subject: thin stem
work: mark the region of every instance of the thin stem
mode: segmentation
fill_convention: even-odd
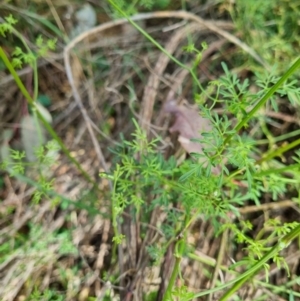
[[[154,39],[144,30],[134,21],[113,1],[112,0],[108,0],[111,5],[122,15],[127,19],[129,23],[130,23],[154,45],[161,51],[169,58],[179,66],[183,68],[184,69],[189,71],[193,79],[197,84],[199,88],[202,92],[206,93],[206,92],[201,85],[199,81],[197,76],[193,70],[193,67],[189,67],[181,62],[172,55]]]
[[[255,163],[260,164],[262,164],[261,163],[269,160],[273,158],[281,155],[287,151],[299,145],[300,145],[300,139],[298,139],[286,145],[284,145],[276,150],[271,152],[264,157],[259,160]]]
[[[6,55],[4,51],[0,45],[0,56],[11,74],[13,76],[16,83],[19,89],[23,95],[27,100],[30,105],[33,105],[33,100],[27,90],[23,84],[14,68],[9,60]]]
[[[38,71],[37,60],[35,59],[32,63],[32,67],[34,76],[33,87],[34,85],[33,92],[33,99],[34,103],[37,99],[38,97]],[[25,40],[21,34],[15,29],[13,28],[12,30],[15,35],[19,38],[26,49],[28,53],[30,53],[33,57],[34,55],[31,50],[28,46]]]
[[[182,256],[184,249],[184,239],[180,239],[176,244],[175,248],[177,251],[175,254],[175,262],[173,270],[165,293],[162,300],[163,301],[171,300],[172,292],[172,290],[173,288],[179,272]]]
[[[117,167],[114,177],[112,195],[112,203],[111,208],[112,218],[112,222],[114,234],[114,236],[118,236],[120,233],[118,229],[118,224],[117,220],[118,216],[116,210],[117,205],[115,201],[116,200],[117,186],[118,181],[121,175],[120,173],[119,166],[118,164]],[[114,242],[113,247],[113,256],[116,257],[117,242]]]
[[[38,81],[39,83],[38,76],[38,72],[37,61],[35,60],[33,64],[33,69],[34,79],[33,98],[34,102],[37,101],[38,95]]]
[[[62,141],[58,136],[54,130],[44,118],[42,114],[37,109],[36,111],[37,115],[46,129],[50,134],[58,143],[63,151],[70,160],[81,172],[87,181],[93,184],[94,187],[97,188],[97,184],[95,182],[87,173],[82,167],[78,161],[72,157],[69,151]],[[21,80],[4,51],[1,46],[0,48],[0,57],[3,61],[6,66],[13,77],[19,89],[29,104],[33,106],[34,105],[34,101],[23,84]]]
[[[277,82],[277,83],[273,85],[254,107],[246,116],[243,120],[242,120],[235,126],[234,131],[235,133],[239,131],[243,126],[247,124],[247,123],[255,114],[267,101],[279,88],[300,66],[300,56],[296,61],[288,70]],[[223,148],[230,140],[233,136],[235,134],[230,134],[225,139]]]
[[[277,142],[288,139],[289,138],[296,136],[300,134],[300,130],[296,130],[292,132],[291,132],[275,137],[273,137],[273,141],[276,142]],[[255,142],[255,145],[261,145],[266,144],[270,141],[267,139],[261,139],[263,140],[259,140]]]
[[[221,270],[221,264],[223,260],[225,253],[225,249],[227,244],[229,229],[227,228],[222,234],[221,242],[220,246],[216,263],[212,279],[211,278],[211,283],[210,288],[212,288],[215,286],[219,273],[220,268]],[[210,294],[208,300],[213,300],[213,294]]]
[[[233,284],[235,285],[231,288],[221,297],[220,301],[226,301],[233,294],[246,282],[256,274],[265,264],[282,250],[288,246],[292,241],[294,239],[300,235],[300,225],[296,226],[292,231],[286,235],[266,254],[256,263],[250,268],[241,275],[236,278],[222,285],[212,289],[199,293],[197,293],[192,297],[189,300],[209,294],[223,289]]]
[[[299,280],[296,278],[286,284],[284,288],[272,285],[259,280],[253,279],[253,282],[258,284],[263,287],[271,288],[274,292],[281,292],[288,293],[291,291],[287,288],[295,284]],[[202,258],[201,256],[193,254],[194,253],[188,253],[188,257],[201,263],[214,267],[216,266],[216,262],[213,258],[207,257],[206,256]],[[225,266],[220,265],[220,269],[231,275],[235,276],[238,274],[237,272],[232,270]],[[298,297],[300,297],[300,293],[293,291],[293,294]]]
[[[300,168],[300,164],[295,164],[291,165],[279,168],[273,168],[259,172],[253,175],[254,177],[258,177],[265,176],[271,174],[277,174],[285,172],[292,172],[292,170],[297,169],[299,170]]]

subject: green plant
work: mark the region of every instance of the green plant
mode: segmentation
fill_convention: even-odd
[[[278,98],[294,104],[300,93],[297,83],[291,78],[300,65],[300,59],[296,60],[283,76],[276,68],[268,73],[257,72],[252,80],[242,80],[223,63],[224,76],[210,83],[207,88],[203,88],[198,79],[197,68],[203,53],[190,43],[185,49],[196,56],[191,68],[170,54],[148,34],[129,19],[129,14],[136,12],[136,4],[149,8],[161,1],[137,1],[133,4],[126,1],[111,1],[115,14],[124,16],[177,65],[189,71],[194,81],[195,94],[194,98],[200,109],[202,117],[211,125],[212,129],[201,133],[201,137],[193,141],[202,146],[203,152],[193,154],[180,164],[175,157],[167,157],[158,151],[161,139],[150,140],[134,119],[135,132],[132,140],[125,140],[112,151],[115,160],[111,173],[101,173],[100,176],[112,182],[111,203],[111,218],[114,233],[112,267],[116,261],[123,245],[130,249],[130,239],[126,234],[125,220],[129,216],[136,231],[136,245],[144,245],[147,252],[143,258],[148,266],[161,264],[166,253],[171,247],[174,263],[163,300],[190,300],[216,292],[222,292],[221,300],[226,300],[233,295],[239,301],[238,289],[251,280],[275,291],[275,287],[268,284],[270,262],[290,272],[281,252],[300,234],[300,224],[296,222],[283,222],[275,218],[267,220],[255,236],[249,234],[253,227],[253,222],[240,217],[239,209],[252,201],[259,207],[265,200],[266,194],[274,201],[285,195],[287,191],[299,191],[299,151],[294,153],[292,165],[284,164],[278,160],[300,144],[300,139],[277,145],[278,140],[288,137],[273,137],[267,126],[267,118],[257,115],[261,109],[268,107],[278,110]],[[54,41],[45,41],[38,36],[35,51],[30,50],[19,33],[14,29],[15,19],[9,16],[0,30],[2,34],[13,33],[23,42],[25,51],[18,47],[9,58],[1,47],[0,56],[33,110],[36,120],[40,120],[56,140],[36,149],[37,163],[30,164],[23,161],[25,153],[14,150],[10,150],[11,161],[7,160],[1,167],[14,176],[36,187],[31,204],[36,207],[44,198],[50,200],[54,207],[59,203],[64,210],[70,205],[71,201],[55,193],[52,179],[44,171],[53,164],[53,153],[60,146],[89,181],[93,182],[78,163],[70,156],[69,152],[49,125],[36,106],[38,88],[37,59],[53,47]],[[46,233],[43,228],[31,224],[28,236],[18,236],[12,250],[9,242],[0,247],[1,263],[10,259],[7,253],[19,254],[20,246],[24,247],[23,260],[39,252],[38,259],[43,265],[48,258],[55,262],[59,256],[77,252],[71,243],[70,232],[56,233]],[[201,218],[212,222],[215,235],[227,238],[235,248],[243,248],[244,258],[229,267],[196,256],[192,246],[188,244],[188,236],[193,225]],[[209,289],[196,293],[189,290],[181,270],[181,262],[184,257],[200,261],[232,274],[235,278],[226,284],[217,283]],[[34,96],[30,96],[14,69],[26,62],[34,69]],[[36,289],[27,300],[63,300],[57,290],[46,290],[43,294]],[[151,225],[155,234],[150,244],[148,227],[157,210],[165,217],[162,223]],[[87,204],[90,194],[86,200],[78,203],[77,207],[98,213],[98,209],[92,202]],[[32,182],[23,173],[31,167],[36,167],[37,175]],[[267,138],[268,148],[263,152],[258,141],[263,133]],[[104,271],[105,279],[118,284],[119,277]],[[68,271],[61,269],[61,276],[64,286],[70,280]],[[261,270],[265,271],[266,282],[256,280],[255,275]],[[282,293],[300,297],[298,292],[280,287]],[[263,129],[250,134],[250,130],[258,122]],[[225,112],[222,116],[213,110],[220,106]],[[156,298],[157,292],[150,292],[146,299]],[[47,249],[54,245],[59,248],[50,254]],[[76,265],[70,273],[71,277],[79,271]],[[292,200],[299,205],[299,195]],[[256,87],[258,91],[252,93],[251,85]],[[255,7],[265,12],[265,6]],[[201,47],[207,48],[204,42]],[[28,238],[29,243],[23,243]]]
[[[288,0],[283,2],[279,0],[271,1],[265,1],[260,3],[254,0],[248,1],[238,0],[233,4],[228,1],[224,1],[224,2],[236,25],[237,29],[243,33],[245,40],[267,60],[271,64],[275,63],[278,67],[278,71],[284,71],[285,66],[298,57],[299,47],[297,42],[299,38],[299,30],[297,24],[297,16],[298,4],[291,0]]]
[[[69,151],[53,129],[39,108],[37,103],[38,97],[38,76],[37,61],[39,57],[46,55],[48,51],[55,48],[56,39],[52,40],[50,39],[45,42],[43,37],[39,36],[36,40],[36,46],[35,53],[30,49],[22,35],[16,30],[14,26],[18,21],[11,15],[5,18],[5,22],[0,24],[0,34],[4,37],[9,33],[14,34],[21,42],[25,50],[25,51],[18,46],[12,54],[14,58],[10,60],[2,48],[0,46],[0,57],[13,77],[18,87],[32,109],[33,114],[35,119],[39,134],[41,137],[41,130],[37,120],[40,120],[42,124],[59,145],[70,160],[70,161],[74,163],[88,181],[95,184],[89,176],[83,169],[79,163],[71,156]],[[29,64],[33,70],[33,97],[27,90],[16,72],[16,68],[20,68],[24,64]]]
[[[118,2],[118,7],[128,15],[132,15],[138,13],[138,11],[145,10],[158,9],[162,9],[166,7],[170,4],[170,0],[136,0],[134,1],[122,0]],[[113,16],[117,18],[121,16],[116,10],[113,10]]]
[[[202,114],[212,125],[212,131],[202,133],[202,138],[195,140],[203,146],[203,153],[194,155],[178,167],[173,157],[166,159],[155,151],[158,140],[150,141],[134,120],[136,128],[133,141],[124,141],[123,146],[114,152],[120,158],[112,174],[106,176],[114,181],[112,211],[116,242],[121,243],[125,238],[117,225],[122,223],[122,215],[128,207],[136,222],[149,222],[149,212],[158,207],[165,211],[167,224],[160,229],[164,236],[164,241],[155,246],[148,246],[151,257],[157,262],[169,245],[175,242],[174,252],[175,264],[163,300],[172,300],[172,297],[179,296],[183,300],[188,300],[225,289],[225,293],[220,300],[226,300],[255,275],[263,267],[268,281],[268,266],[270,260],[283,267],[287,266],[280,254],[300,233],[300,224],[296,222],[287,224],[272,219],[265,225],[266,229],[272,224],[273,233],[266,234],[270,230],[260,230],[267,235],[253,239],[245,234],[252,226],[250,221],[243,222],[238,220],[238,206],[243,206],[246,201],[252,200],[259,206],[263,193],[270,193],[275,200],[286,192],[287,188],[297,190],[300,164],[296,163],[283,170],[278,167],[278,162],[274,158],[299,145],[299,139],[275,150],[271,149],[259,156],[255,141],[245,129],[259,120],[256,113],[269,103],[277,110],[276,99],[291,94],[299,95],[299,89],[295,81],[289,79],[300,66],[299,57],[286,73],[276,78],[269,74],[257,76],[256,84],[261,90],[255,93],[250,92],[248,80],[242,82],[223,65],[225,75],[211,84],[217,87],[218,94],[211,97],[211,106],[202,105],[201,94],[197,97]],[[180,287],[175,286],[176,278],[180,276],[180,260],[187,253],[186,240],[189,228],[199,216],[212,220],[218,233],[230,230],[237,244],[245,245],[246,257],[238,264],[243,266],[245,271],[230,282],[200,293],[189,293],[184,285]],[[232,114],[238,120],[234,126],[225,115],[221,117],[213,111],[216,104],[221,104],[224,111]],[[128,17],[124,11],[113,1],[109,1],[123,16]],[[179,66],[183,65],[170,55],[166,53]],[[294,173],[292,178],[286,175],[285,170]],[[231,213],[236,213],[236,219],[233,225]],[[218,169],[219,173],[213,172],[214,167]],[[194,79],[193,70],[189,69]],[[143,34],[143,30],[135,25]],[[152,38],[145,35],[152,42]]]
[[[237,212],[237,205],[243,205],[246,200],[252,199],[258,203],[262,192],[269,192],[273,194],[274,200],[280,194],[284,193],[288,183],[292,185],[297,184],[276,171],[270,173],[271,177],[259,176],[260,172],[250,153],[254,147],[254,143],[249,145],[236,134],[236,142],[233,137],[230,142],[225,148],[219,163],[222,175],[207,174],[208,166],[212,165],[210,155],[211,149],[207,148],[205,154],[207,160],[206,165],[200,164],[191,159],[186,161],[180,166],[176,166],[176,161],[171,157],[168,161],[155,153],[156,141],[147,142],[145,134],[137,127],[133,142],[125,141],[122,149],[118,149],[117,154],[120,159],[113,174],[109,176],[114,182],[112,213],[116,240],[118,244],[126,237],[117,230],[117,222],[126,208],[131,205],[133,217],[140,214],[143,223],[149,222],[146,213],[158,207],[164,210],[168,221],[167,227],[162,226],[161,230],[164,235],[164,244],[155,246],[149,246],[148,250],[151,257],[158,263],[167,247],[172,241],[177,240],[174,256],[178,259],[177,268],[173,269],[174,279],[170,283],[166,297],[173,295],[173,289],[180,289],[173,287],[181,258],[187,252],[185,238],[190,225],[201,215],[215,221],[216,230],[220,232],[230,229],[238,244],[244,244],[248,254],[240,263],[246,270],[252,265],[253,267],[230,283],[209,291],[189,297],[185,294],[186,300],[228,287],[229,284],[240,283],[250,278],[260,267],[264,267],[268,278],[268,267],[267,262],[271,259],[278,264],[287,267],[283,258],[279,256],[279,252],[287,246],[293,238],[299,235],[300,227],[299,223],[281,224],[278,220],[273,223],[274,228],[270,234],[262,238],[251,239],[244,233],[252,227],[251,221],[232,224],[232,220],[229,216],[231,212]],[[205,134],[201,143],[210,145],[219,140],[224,131],[217,131]],[[232,185],[233,180],[248,182],[248,192],[242,197],[239,187]],[[229,173],[222,161],[227,158],[236,167],[238,172]],[[224,124],[225,120],[219,119],[216,127]],[[272,185],[272,176],[276,178],[276,185]],[[272,246],[274,241],[280,241],[276,246]],[[170,209],[172,205],[180,209]],[[272,222],[270,219],[266,231]],[[227,292],[233,293],[234,289]]]
[[[58,292],[57,292],[54,290],[52,290],[48,289],[43,292],[40,292],[36,287],[35,289],[26,300],[27,301],[36,301],[40,300],[55,301],[62,301],[64,300],[64,296]]]

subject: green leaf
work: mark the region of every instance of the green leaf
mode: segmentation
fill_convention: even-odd
[[[56,48],[57,38],[53,39],[51,39],[47,40],[47,45],[50,50],[55,50]]]
[[[36,46],[40,48],[41,47],[43,46],[43,39],[42,35],[39,35],[37,39],[36,40]]]
[[[17,58],[13,58],[12,60],[12,64],[14,68],[19,69],[23,68],[22,67],[22,63],[21,59]]]
[[[10,16],[3,18],[11,25],[13,25],[17,23],[18,21],[18,20],[14,18],[12,14],[8,15]]]

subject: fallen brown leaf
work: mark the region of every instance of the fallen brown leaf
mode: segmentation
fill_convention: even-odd
[[[204,118],[200,116],[199,112],[193,109],[188,108],[182,105],[178,105],[175,100],[172,100],[165,103],[164,110],[165,112],[170,113],[175,116],[175,122],[169,130],[171,133],[175,132],[179,132],[178,140],[181,144],[184,149],[189,153],[202,153],[202,147],[201,143],[191,141],[191,139],[197,139],[201,138],[201,132],[206,131],[210,131],[212,127],[209,120]]]

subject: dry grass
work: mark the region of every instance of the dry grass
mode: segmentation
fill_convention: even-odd
[[[112,165],[113,158],[109,149],[118,145],[120,132],[128,139],[134,128],[130,120],[134,116],[148,133],[149,137],[158,136],[163,137],[162,149],[156,150],[168,156],[176,154],[178,160],[183,160],[176,140],[167,133],[170,121],[162,112],[163,104],[172,97],[182,101],[192,100],[192,81],[187,71],[179,68],[135,30],[126,35],[126,20],[105,23],[84,33],[66,45],[60,39],[57,51],[46,60],[39,61],[39,91],[51,99],[50,111],[54,119],[54,128],[73,155],[88,173],[99,185],[96,193],[62,154],[48,175],[55,180],[55,191],[74,203],[67,206],[54,204],[52,198],[45,198],[38,204],[32,204],[32,194],[35,189],[29,184],[2,174],[0,221],[1,262],[0,267],[0,299],[4,301],[23,300],[59,300],[59,296],[64,296],[61,300],[104,300],[109,293],[111,300],[144,300],[146,294],[157,290],[160,301],[174,263],[174,244],[170,245],[160,265],[153,267],[144,242],[158,243],[162,237],[158,226],[165,222],[165,216],[159,208],[153,211],[149,224],[145,225],[145,238],[142,242],[139,236],[140,227],[127,211],[124,216],[122,231],[128,239],[120,247],[118,261],[112,257],[112,242],[113,232],[110,218],[109,181],[98,179],[99,171],[108,170]],[[221,72],[217,66],[224,60],[232,64],[232,57],[242,49],[264,64],[251,48],[240,42],[233,32],[233,25],[226,21],[206,21],[188,13],[167,11],[160,14],[137,15],[136,20],[149,19],[144,27],[168,52],[190,64],[193,58],[183,52],[182,47],[187,44],[187,35],[200,49],[201,41],[209,43],[199,67],[200,80],[204,83],[219,77]],[[222,269],[243,257],[243,249],[232,244],[229,232],[216,238],[212,224],[203,217],[194,223],[187,240],[194,248],[199,260],[187,256],[181,263],[182,276],[191,292],[213,287],[216,282],[224,283],[235,277]],[[0,129],[14,128],[14,136],[11,143],[17,144],[19,140],[19,122],[26,102],[7,73],[3,69],[0,73]],[[275,203],[265,203],[259,207],[250,205],[240,209],[241,220],[251,219],[256,227],[251,235],[256,235],[264,221],[274,216],[285,222],[299,220],[299,210],[290,199]],[[283,284],[288,281],[286,273],[273,264],[270,269],[271,287],[260,286],[257,281],[263,280],[263,273],[255,279],[256,290],[251,283],[241,290],[241,300],[258,300],[261,295],[269,295],[269,300],[286,300],[279,296],[276,287],[289,288],[299,292],[296,282],[288,287]],[[299,273],[299,246],[295,242],[283,253],[294,279]],[[298,124],[298,118],[284,113],[279,113],[275,116],[268,112],[269,116],[281,121],[286,132]],[[18,72],[27,88],[31,91],[32,71],[28,67]],[[60,13],[62,6],[48,0],[55,13],[56,21],[66,28],[65,21]],[[53,299],[43,296],[27,299],[36,290],[57,294]],[[218,300],[220,295],[216,294],[209,300]],[[12,44],[7,43],[5,49],[9,52]],[[178,28],[170,29],[170,25],[180,24]],[[185,24],[178,23],[178,18],[185,20]],[[6,11],[10,11],[11,6],[4,6]],[[239,69],[241,75],[248,70]]]

